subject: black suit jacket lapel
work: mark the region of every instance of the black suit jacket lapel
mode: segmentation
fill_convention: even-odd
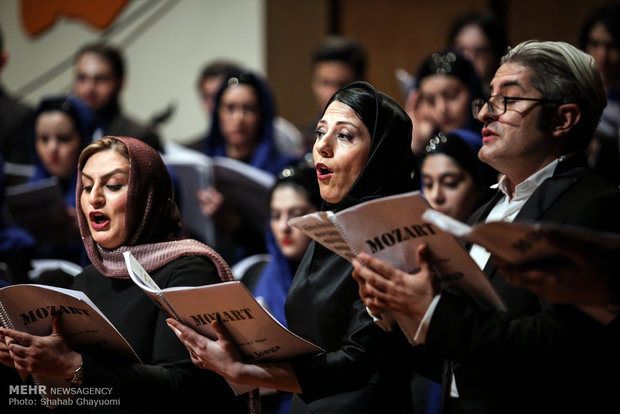
[[[573,176],[566,176],[562,177],[552,177],[544,181],[535,191],[530,197],[521,209],[513,221],[535,222],[540,220],[544,214],[561,195],[564,192],[577,182],[577,177]],[[494,287],[499,291],[506,291],[506,280],[502,277],[496,278],[497,266],[492,260],[488,260],[482,272],[491,280]]]
[[[521,209],[513,221],[521,221],[534,222],[539,221],[558,198],[578,181],[578,175],[587,169],[585,157],[578,155],[560,161],[553,176],[544,181],[533,193]],[[488,278],[492,280],[497,270],[496,266],[490,259],[485,266],[483,272]],[[494,197],[495,202],[491,201],[490,206],[483,217],[486,217],[496,202]]]
[[[562,194],[578,181],[578,178],[574,176],[564,176],[562,177],[552,177],[544,181],[536,190],[524,205],[517,215],[514,221],[528,221],[532,222],[540,220],[543,215]]]
[[[504,193],[498,189],[495,194],[487,203],[483,205],[479,208],[468,218],[467,222],[470,226],[484,221],[490,212],[500,199],[503,197]]]

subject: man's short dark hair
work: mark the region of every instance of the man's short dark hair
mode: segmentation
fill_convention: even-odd
[[[98,42],[96,43],[88,44],[79,49],[75,56],[74,63],[75,63],[85,54],[92,53],[97,55],[109,63],[115,76],[119,79],[123,79],[125,75],[125,66],[123,57],[121,51],[117,48],[105,43]]]
[[[242,71],[242,66],[233,61],[225,60],[215,60],[211,61],[204,65],[200,72],[197,82],[197,86],[199,90],[206,79],[220,76],[224,76],[231,72],[238,71]]]
[[[351,67],[359,80],[364,79],[366,70],[367,63],[366,52],[360,43],[351,38],[340,36],[329,36],[324,41],[313,53],[312,58],[312,64],[314,65],[318,63],[330,61],[335,61],[343,63]]]
[[[449,47],[454,47],[457,36],[462,29],[468,26],[473,25],[478,26],[490,44],[491,52],[495,57],[498,64],[502,56],[506,53],[508,45],[507,37],[505,27],[503,23],[496,15],[489,11],[471,11],[456,18],[452,24],[448,37],[448,43]]]

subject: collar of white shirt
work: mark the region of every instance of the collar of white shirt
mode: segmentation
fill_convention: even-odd
[[[498,188],[512,201],[527,200],[540,185],[548,178],[552,177],[558,164],[563,158],[562,156],[536,172],[515,187],[514,198],[511,200],[511,189],[512,185],[507,177],[503,176],[498,183],[490,187],[496,189]]]

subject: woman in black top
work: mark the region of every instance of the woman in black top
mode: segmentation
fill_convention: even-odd
[[[408,381],[412,368],[405,360],[409,344],[397,329],[390,333],[382,331],[372,320],[358,294],[358,286],[351,276],[352,264],[320,245],[312,241],[295,275],[286,301],[286,317],[290,330],[325,349],[326,353],[279,362],[248,364],[242,362],[238,353],[219,324],[214,325],[220,336],[218,341],[212,341],[169,319],[169,323],[192,354],[192,359],[198,366],[215,371],[237,382],[296,392],[292,402],[291,413],[315,412],[330,413],[412,412]],[[318,124],[313,154],[324,210],[338,211],[371,199],[414,190],[417,179],[414,175],[415,163],[410,149],[411,123],[407,115],[393,99],[363,82],[355,82],[339,90],[329,102]]]

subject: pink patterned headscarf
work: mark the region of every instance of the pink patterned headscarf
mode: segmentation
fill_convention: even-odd
[[[113,249],[107,249],[100,246],[93,240],[87,220],[81,207],[80,198],[83,189],[81,172],[87,160],[80,158],[76,195],[76,204],[80,232],[88,255],[93,265],[105,276],[116,278],[129,278],[122,252],[130,251],[147,272],[151,272],[182,256],[199,255],[206,256],[212,260],[216,267],[222,281],[234,280],[229,266],[219,254],[203,243],[190,239],[176,239],[174,234],[180,227],[180,215],[174,199],[174,192],[168,171],[157,151],[140,140],[126,137],[104,137],[120,141],[127,147],[129,155],[129,179],[126,210],[126,224],[128,239],[120,246]],[[97,152],[111,150],[105,148]]]

